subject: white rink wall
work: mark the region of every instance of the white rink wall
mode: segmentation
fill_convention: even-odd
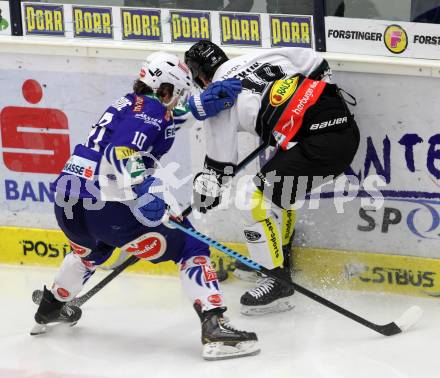
[[[440,238],[440,111],[438,100],[440,96],[440,62],[423,60],[384,58],[338,54],[325,54],[334,70],[334,79],[343,88],[357,97],[358,105],[354,110],[361,132],[361,145],[351,168],[363,184],[365,177],[378,174],[385,178],[383,207],[372,209],[363,197],[344,203],[344,198],[319,200],[319,209],[309,210],[307,202],[298,212],[296,242],[302,246],[440,258],[438,247]],[[123,45],[117,42],[57,41],[37,38],[1,37],[0,42],[1,61],[0,70],[0,108],[1,136],[0,225],[46,228],[57,228],[52,213],[52,205],[44,191],[56,177],[38,156],[50,154],[50,145],[54,146],[53,159],[63,157],[62,152],[85,140],[90,127],[113,101],[130,91],[132,81],[136,78],[142,58],[162,45],[137,44]],[[191,130],[181,130],[172,151],[163,161],[164,165],[177,161],[183,166],[175,174],[181,179],[200,170],[205,152],[201,124],[195,124]],[[240,215],[236,209],[216,211],[195,223],[212,237],[225,241],[243,241],[240,229]],[[47,116],[48,109],[55,109],[67,117],[67,128],[60,129],[53,125],[64,124],[56,115],[47,131],[39,124],[23,124],[33,119]],[[34,104],[25,99],[22,89],[25,80],[33,80],[41,85],[43,98]],[[240,135],[243,147],[242,158],[257,145],[257,141],[246,135]],[[176,192],[183,207],[188,203],[191,190],[189,182]],[[25,134],[23,146],[14,144],[15,130]],[[163,49],[183,53],[185,46],[168,46]],[[227,50],[231,56],[251,50],[242,48]],[[256,172],[256,164],[251,164],[246,172]],[[33,169],[19,165],[24,159]],[[26,96],[32,100],[32,90],[27,88]],[[334,189],[324,187],[322,191],[332,193]],[[30,113],[36,116],[28,119],[23,115]],[[343,210],[343,214],[338,214],[336,209]]]

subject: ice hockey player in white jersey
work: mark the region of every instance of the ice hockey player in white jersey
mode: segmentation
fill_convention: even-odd
[[[245,208],[253,208],[243,212],[244,223],[243,228],[251,258],[282,277],[291,279],[290,246],[296,215],[292,209],[298,191],[305,186],[303,193],[309,193],[314,186],[313,177],[338,176],[349,166],[357,150],[359,142],[359,132],[355,121],[337,86],[326,79],[329,69],[327,62],[311,50],[298,48],[282,48],[256,52],[231,59],[214,43],[200,40],[185,53],[185,61],[192,71],[194,82],[204,89],[211,83],[233,78],[241,80],[243,88],[234,105],[212,117],[208,116],[199,97],[194,95],[190,100],[190,106],[197,119],[204,120],[207,155],[204,162],[205,170],[196,176],[194,182],[194,194],[199,200],[200,211],[204,212],[218,205],[221,199],[222,187],[237,163],[239,146],[236,133],[243,131],[259,136],[263,142],[276,148],[275,154],[247,184],[237,190]],[[269,277],[263,277],[254,288],[246,292],[241,298],[242,312],[248,316],[292,309],[294,290],[280,281]]]
[[[153,174],[157,163],[171,148],[174,143],[179,116],[176,112],[176,104],[192,86],[191,74],[187,66],[175,55],[159,52],[150,55],[144,64],[133,87],[133,92],[126,95],[109,107],[91,131],[84,144],[78,144],[52,188],[56,193],[55,214],[58,224],[69,241],[73,252],[66,255],[50,289],[44,287],[43,297],[35,316],[36,324],[30,334],[35,335],[44,333],[49,329],[48,324],[61,322],[73,325],[81,319],[81,308],[68,304],[81,291],[85,283],[94,273],[99,265],[103,264],[118,247],[128,254],[156,264],[165,261],[172,261],[178,264],[182,286],[200,318],[203,348],[202,355],[205,359],[212,360],[254,355],[260,352],[256,334],[235,329],[223,315],[226,309],[215,271],[210,264],[210,250],[206,244],[167,225],[168,210],[163,195],[163,186]],[[211,115],[234,102],[237,93],[224,82],[206,91],[202,101],[203,105]],[[185,218],[182,223],[187,227],[191,227],[190,222]],[[222,98],[215,95],[221,92]]]

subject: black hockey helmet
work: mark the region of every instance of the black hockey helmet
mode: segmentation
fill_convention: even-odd
[[[199,75],[203,76],[206,80],[211,80],[215,72],[219,66],[228,60],[228,58],[222,49],[211,41],[201,40],[193,45],[189,50],[185,52],[185,62],[191,70],[193,78],[196,84],[203,88],[203,84],[198,77]]]

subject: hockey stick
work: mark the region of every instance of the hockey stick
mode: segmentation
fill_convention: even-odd
[[[288,285],[293,286],[295,290],[327,307],[385,336],[391,336],[400,333],[415,324],[420,318],[422,314],[421,308],[417,306],[412,306],[401,315],[396,321],[383,325],[376,324],[351,312],[307,289],[276,274],[246,257],[193,229],[188,228],[177,222],[169,220],[169,224],[187,234],[195,238],[240,261],[251,268],[256,270],[265,275],[276,279]]]
[[[98,283],[91,289],[83,295],[79,297],[74,299],[67,303],[77,306],[81,306],[104,287],[121,273],[129,266],[136,263],[140,260],[133,255],[126,260],[118,266],[108,275],[104,279]],[[259,153],[265,150],[269,146],[266,144],[262,144],[258,147],[240,162],[236,167],[234,173],[232,177],[236,175],[239,171],[246,167],[249,163],[257,157]],[[41,301],[43,294],[43,290],[34,290],[32,294],[32,299],[35,304],[39,305]],[[182,212],[182,217],[186,217],[192,212],[193,208],[192,209],[193,204],[192,204]]]
[[[92,288],[83,295],[74,299],[67,303],[80,307],[93,296],[101,290],[110,282],[126,269],[128,267],[140,261],[136,256],[132,255],[121,264],[117,267],[103,279],[99,282]],[[35,290],[32,294],[32,299],[35,304],[39,305],[41,301],[43,294],[43,290]]]

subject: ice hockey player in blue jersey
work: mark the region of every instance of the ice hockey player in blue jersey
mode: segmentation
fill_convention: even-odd
[[[106,110],[98,122],[92,128],[84,144],[78,144],[52,188],[56,192],[55,214],[58,224],[70,242],[72,252],[65,257],[50,289],[45,287],[41,303],[35,315],[36,326],[31,330],[32,335],[46,333],[49,323],[60,322],[76,324],[81,316],[81,308],[68,304],[81,290],[94,271],[109,258],[118,246],[122,251],[153,263],[172,261],[179,265],[181,282],[201,320],[203,350],[201,355],[206,359],[212,360],[253,355],[259,352],[256,333],[236,330],[223,315],[226,310],[215,271],[210,264],[210,251],[206,245],[167,225],[168,210],[162,194],[163,188],[161,181],[154,176],[154,170],[160,158],[170,150],[175,139],[176,125],[182,122],[188,114],[176,105],[184,103],[192,88],[192,77],[188,67],[175,55],[159,52],[150,55],[142,67],[139,77],[134,83],[133,92],[124,96]],[[234,103],[240,88],[235,87],[234,81],[215,85],[206,91],[199,105],[211,116]],[[184,219],[183,224],[190,226],[189,220]]]

